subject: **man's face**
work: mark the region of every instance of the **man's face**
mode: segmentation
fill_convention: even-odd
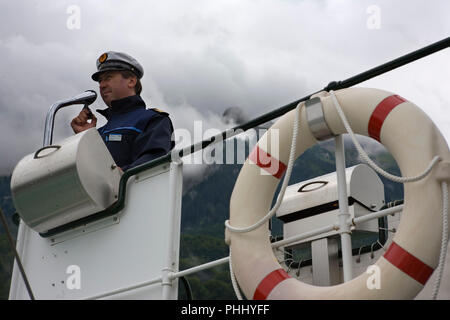
[[[134,86],[136,83],[136,79],[132,77],[133,78],[124,78],[119,71],[107,71],[99,75],[99,87],[102,98],[107,106],[111,106],[111,101],[121,99],[133,95],[135,95]]]

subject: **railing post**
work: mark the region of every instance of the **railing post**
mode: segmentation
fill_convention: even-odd
[[[182,186],[180,184],[182,180],[182,160],[174,160],[170,164],[169,202],[169,219],[170,231],[167,235],[166,241],[168,246],[166,259],[165,263],[165,267],[162,271],[162,297],[164,300],[173,299],[173,280],[172,273],[178,271],[178,266],[176,262],[178,260],[179,252],[181,213],[180,203],[177,202],[177,198],[181,199],[181,197],[177,197],[177,195],[181,194],[181,190]]]
[[[341,238],[341,246],[343,266],[344,276],[344,282],[350,281],[352,278],[352,255],[351,234],[350,225],[348,221],[350,217],[348,202],[345,166],[345,148],[342,134],[335,137],[335,148],[336,168],[338,188],[339,214],[338,212],[339,227],[340,227],[339,231]]]

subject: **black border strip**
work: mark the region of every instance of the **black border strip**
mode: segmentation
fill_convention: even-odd
[[[285,223],[292,222],[298,220],[304,219],[313,216],[317,215],[334,210],[338,209],[339,205],[338,200],[336,200],[327,203],[306,209],[294,212],[278,217],[276,217]],[[352,197],[348,197],[348,205],[350,206],[357,202],[359,204],[373,213],[374,211]]]

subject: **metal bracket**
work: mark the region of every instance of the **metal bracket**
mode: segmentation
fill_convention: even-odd
[[[311,132],[316,139],[321,141],[329,139],[335,136],[331,130],[326,122],[323,110],[323,106],[319,97],[315,97],[305,102],[306,117]]]
[[[440,161],[437,166],[436,173],[436,177],[438,181],[450,181],[450,161]]]

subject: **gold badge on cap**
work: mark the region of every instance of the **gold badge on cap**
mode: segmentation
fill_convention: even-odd
[[[107,53],[103,53],[99,58],[99,62],[101,63],[105,62],[108,56]]]

